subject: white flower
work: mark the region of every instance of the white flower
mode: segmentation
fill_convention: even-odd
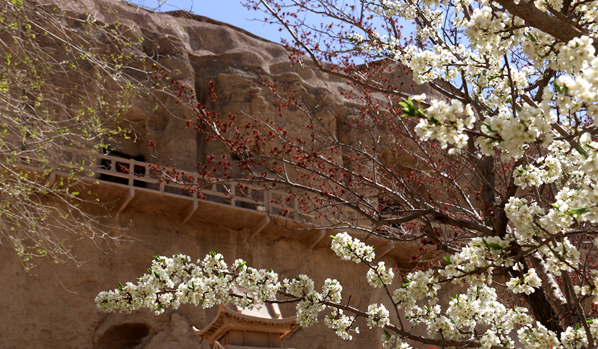
[[[332,238],[332,242],[331,249],[343,260],[350,260],[359,263],[363,260],[369,262],[371,262],[375,257],[374,248],[365,244],[357,239],[353,239],[348,233],[339,233]]]
[[[350,328],[354,321],[355,317],[343,314],[343,310],[339,309],[334,309],[330,314],[325,317],[325,323],[329,328],[333,329],[338,336],[345,340],[350,340],[353,338],[349,331],[355,331],[353,332],[359,333],[359,328],[355,328],[350,330]]]
[[[534,288],[540,288],[542,283],[541,280],[536,273],[534,268],[532,268],[524,275],[523,279],[519,278],[512,278],[506,283],[507,287],[515,293],[524,293],[528,295],[535,292]]]
[[[377,268],[368,270],[367,275],[367,280],[370,285],[376,288],[382,287],[384,285],[388,285],[392,284],[392,279],[393,281],[394,275],[392,269],[386,269],[384,262],[379,262]]]
[[[411,99],[415,101],[420,102],[420,103],[426,99],[426,95],[424,92],[423,94],[417,95],[412,96]]]
[[[384,327],[390,323],[389,315],[389,311],[381,304],[377,304],[375,303],[368,306],[368,312],[367,324],[370,329],[376,326],[380,327]]]

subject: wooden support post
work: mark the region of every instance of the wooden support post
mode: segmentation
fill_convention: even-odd
[[[269,216],[268,215],[264,215],[262,219],[251,229],[251,238],[253,238],[259,234],[270,222],[271,220]]]
[[[315,248],[320,241],[322,241],[326,235],[326,230],[324,229],[322,229],[317,232],[315,237],[310,241],[309,245],[309,249],[311,249]]]
[[[44,185],[48,187],[49,187],[53,186],[56,182],[56,172],[54,171],[52,171],[48,176],[45,181]]]
[[[102,165],[102,158],[94,154],[94,163],[93,168],[94,174],[93,178],[95,179],[99,179],[101,178],[101,174],[95,170],[99,169],[103,169],[101,165]]]
[[[198,203],[197,199],[194,199],[192,203],[185,208],[181,214],[182,223],[183,225],[190,220],[198,208]]]
[[[134,159],[130,159],[128,165],[128,185],[130,186],[134,186],[135,174],[135,161]]]
[[[269,191],[266,190],[264,193],[264,206],[266,214],[272,213],[270,211],[270,195]]]
[[[381,252],[377,255],[377,259],[380,259],[387,254],[392,251],[395,247],[395,242],[391,240],[386,245],[382,247]]]
[[[117,218],[121,212],[123,212],[135,196],[135,188],[133,187],[129,187],[129,189],[125,194],[125,195],[122,199],[121,198],[122,202],[116,214]]]

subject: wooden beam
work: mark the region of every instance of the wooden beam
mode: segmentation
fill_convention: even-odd
[[[190,220],[198,208],[198,202],[197,200],[193,200],[193,202],[184,209],[183,210],[181,214],[182,223],[183,225]]]
[[[56,182],[56,172],[54,171],[52,171],[48,176],[45,181],[44,184],[45,186],[49,186],[49,187],[53,186]]]
[[[392,251],[395,247],[395,242],[391,240],[386,245],[382,247],[381,252],[377,255],[377,259],[380,259],[387,254]]]
[[[271,220],[269,216],[268,215],[264,215],[262,219],[251,229],[251,238],[253,238],[256,236],[269,224]]]
[[[125,194],[125,195],[121,200],[122,202],[116,214],[117,218],[118,217],[120,213],[124,211],[135,196],[135,187],[129,187],[129,189]]]
[[[315,237],[310,241],[309,245],[309,249],[313,249],[326,235],[326,230],[322,229],[317,232]]]

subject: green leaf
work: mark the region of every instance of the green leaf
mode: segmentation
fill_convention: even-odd
[[[482,239],[485,246],[490,249],[495,250],[504,250],[504,247],[496,243],[486,243],[488,242],[484,239]]]
[[[446,256],[442,258],[444,258],[444,259],[447,263],[447,264],[451,265],[452,263],[450,259],[450,257]]]
[[[499,75],[495,75],[491,76],[488,80],[489,82],[499,77]]]
[[[536,42],[537,40],[533,34],[530,33],[529,32],[527,37],[533,42]]]
[[[557,83],[555,79],[553,82],[553,86],[556,92],[561,93],[561,89],[559,85]]]
[[[585,157],[586,159],[588,156],[588,155],[586,151],[580,146],[575,148],[578,152],[579,153]]]
[[[391,337],[390,333],[386,330],[384,330],[384,334],[385,334],[387,338],[391,338]]]
[[[125,290],[123,289],[123,285],[119,282],[117,289],[120,291],[121,291]]]
[[[486,127],[489,131],[494,132],[491,127],[491,125],[485,122],[482,122],[482,125]]]
[[[566,214],[577,219],[580,215],[587,212],[588,211],[587,208],[579,208],[575,209],[568,210]]]
[[[416,108],[410,98],[409,96],[408,99],[403,98],[403,102],[400,102],[399,105],[403,107],[402,109],[403,115],[400,117],[423,117],[424,113],[418,108]]]

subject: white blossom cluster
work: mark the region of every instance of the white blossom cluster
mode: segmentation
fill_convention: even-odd
[[[584,343],[583,330],[577,327],[568,327],[559,340],[555,334],[534,321],[525,308],[517,307],[509,308],[499,300],[495,289],[489,286],[493,279],[470,272],[478,268],[490,268],[499,264],[512,266],[517,271],[523,266],[510,260],[505,252],[511,240],[495,237],[475,238],[461,252],[450,256],[447,264],[438,274],[432,270],[417,270],[406,275],[401,286],[392,292],[393,307],[403,308],[405,319],[413,325],[424,324],[431,338],[440,334],[448,340],[466,340],[472,331],[482,325],[485,329],[479,343],[484,348],[495,346],[514,348],[512,337],[516,329],[520,343],[530,348],[540,348],[551,345],[575,348]],[[330,307],[330,313],[324,317],[324,323],[342,339],[351,340],[360,330],[354,326],[356,317],[345,313],[338,306],[342,300],[342,285],[336,279],[325,279],[321,293],[315,290],[313,280],[303,274],[279,282],[277,274],[271,271],[249,267],[243,260],[237,260],[229,268],[221,255],[213,252],[193,264],[188,256],[177,254],[171,258],[156,257],[146,275],[138,279],[138,284],[128,283],[112,291],[102,292],[95,298],[99,310],[110,312],[150,308],[161,314],[167,306],[176,308],[181,304],[190,303],[208,308],[220,304],[233,303],[242,308],[258,307],[279,295],[297,298],[297,321],[303,328],[317,323],[320,313]],[[341,258],[348,255],[346,249],[369,265],[367,278],[372,287],[391,286],[394,273],[382,262],[370,266],[371,247],[345,233],[335,235],[331,246]],[[387,332],[391,322],[390,311],[382,304],[375,303],[368,305],[366,323],[370,329],[383,328],[382,343],[384,348],[411,348],[401,337]],[[506,285],[512,292],[530,294],[542,284],[534,269],[530,269],[520,278],[512,278]],[[446,310],[436,303],[441,285],[440,276],[467,286],[467,293],[459,293],[451,299]],[[576,263],[571,257],[573,248],[566,238],[559,244],[552,244],[550,250],[564,265],[556,265],[557,270],[566,270],[568,263]],[[594,271],[594,283],[575,288],[577,294],[597,296],[598,271]],[[592,324],[591,331],[598,333],[598,327]],[[354,256],[343,259],[355,261]]]
[[[557,200],[552,209],[547,213],[535,203],[528,205],[526,199],[512,198],[505,207],[506,214],[515,227],[514,234],[518,243],[526,249],[537,247],[539,252],[544,256],[547,267],[552,272],[558,275],[562,271],[572,271],[579,261],[580,253],[566,236],[562,241],[551,241],[545,244],[545,239],[554,234],[564,231],[568,231],[577,214],[586,210],[571,209],[572,198],[579,191],[574,191],[564,188],[557,196]]]
[[[547,11],[549,7],[557,11],[561,10],[563,6],[563,0],[535,0],[534,5],[539,9],[543,11]]]
[[[416,133],[421,140],[436,140],[440,142],[442,149],[446,149],[448,145],[454,145],[448,153],[459,153],[466,144],[468,137],[462,132],[466,129],[471,129],[475,120],[472,109],[470,105],[464,106],[459,100],[453,100],[450,105],[443,101],[434,100],[426,111],[426,118],[422,118],[415,128]]]
[[[595,58],[595,51],[591,38],[587,36],[583,36],[579,38],[575,38],[560,48],[557,61],[558,66],[558,70],[570,73],[585,68],[590,61]]]
[[[437,300],[437,292],[440,288],[437,278],[432,270],[424,271],[419,271],[419,270],[408,274],[404,279],[404,282],[401,287],[395,290],[393,294],[393,302],[398,305],[404,307],[407,311],[414,307],[417,301],[428,297],[433,300]]]
[[[536,273],[534,268],[531,268],[522,278],[518,277],[512,278],[505,284],[514,294],[520,293],[524,293],[528,295],[535,292],[534,288],[539,288],[542,284],[541,280]]]
[[[331,313],[325,317],[325,324],[334,330],[342,339],[352,339],[352,333],[359,333],[358,327],[352,327],[355,317],[344,314],[342,310],[333,306],[341,303],[343,287],[337,279],[325,279],[321,292],[316,292],[313,279],[303,274],[278,282],[278,275],[271,270],[258,269],[247,266],[245,261],[238,259],[229,268],[221,254],[211,252],[202,260],[192,263],[190,257],[178,254],[170,258],[156,256],[148,273],[138,279],[138,284],[127,283],[112,291],[101,292],[96,298],[96,304],[99,310],[106,312],[124,311],[128,312],[143,308],[149,308],[160,314],[168,307],[177,308],[182,304],[189,303],[207,308],[220,304],[234,303],[241,308],[259,308],[266,302],[275,300],[277,295],[296,298],[297,323],[305,328],[318,322],[319,314],[326,309],[327,305],[332,307]],[[369,264],[374,259],[373,247],[369,246],[345,233],[340,233],[333,237],[332,247],[342,259],[368,263],[370,268],[367,278],[374,285],[390,285],[394,276],[392,269],[388,268],[381,261],[376,267]],[[389,324],[389,313],[383,305],[373,304],[368,308],[369,317],[368,325],[383,327]]]
[[[367,312],[368,313],[367,322],[368,327],[371,329],[375,327],[384,327],[390,323],[389,312],[384,305],[375,303],[369,305]]]
[[[326,309],[326,305],[321,303],[323,299],[321,294],[314,292],[309,293],[296,305],[297,321],[301,327],[306,327],[310,326],[318,322],[318,314],[322,311]]]
[[[391,285],[394,277],[394,273],[391,268],[386,268],[385,262],[379,262],[375,268],[371,268],[366,275],[368,283],[373,287],[378,288],[384,285]]]
[[[307,276],[302,274],[297,276],[290,280],[286,279],[283,280],[283,284],[285,291],[291,294],[296,297],[300,297],[306,294],[310,294],[310,293],[314,292],[314,282]]]
[[[332,238],[332,250],[343,260],[350,260],[359,263],[363,261],[370,262],[375,258],[374,247],[365,244],[358,239],[354,239],[348,233],[340,233],[333,237]]]
[[[535,28],[527,28],[524,37],[521,42],[522,52],[533,62],[535,69],[543,69],[547,62],[552,62],[556,60],[556,53],[550,49],[550,44],[554,43],[555,39],[550,35],[543,32]]]
[[[510,335],[518,326],[530,323],[532,319],[527,313],[527,309],[517,307],[510,309],[500,302],[495,289],[485,285],[481,286],[472,286],[468,288],[467,293],[463,294],[458,294],[452,299],[446,312],[446,317],[443,322],[450,323],[452,327],[444,326],[442,333],[449,336],[454,339],[464,338],[463,333],[466,330],[472,331],[478,325],[485,325],[490,327],[484,334],[481,341],[484,347],[488,348],[494,345],[512,347],[513,345]],[[427,331],[430,333],[430,324]]]
[[[539,322],[534,322],[536,323],[531,323],[524,326],[517,331],[519,340],[526,348],[537,349],[544,348],[552,346],[557,347],[559,346],[559,342],[555,333],[547,329]]]
[[[501,110],[498,115],[486,118],[480,130],[489,138],[481,137],[477,139],[481,150],[488,155],[492,155],[494,147],[502,150],[502,158],[507,159],[511,157],[517,159],[521,158],[527,149],[527,145],[541,139],[544,143],[549,144],[553,139],[552,129],[550,125],[554,120],[543,115],[541,109],[525,105],[518,112],[515,118],[508,109]]]
[[[472,46],[479,51],[485,53],[492,52],[498,49],[502,51],[506,48],[507,43],[503,42],[501,36],[494,34],[501,31],[507,26],[505,24],[506,14],[501,17],[492,16],[492,11],[490,7],[475,8],[469,21],[463,21],[462,24],[466,27],[465,32],[469,39]]]
[[[568,238],[563,238],[563,242],[551,242],[539,248],[539,250],[545,257],[546,265],[551,272],[555,274],[560,274],[561,271],[571,272],[578,264],[580,260],[580,253],[574,245],[573,246]]]
[[[454,21],[457,27],[463,28],[471,46],[461,45],[448,46],[440,43],[429,48],[413,45],[408,46],[395,53],[395,59],[412,68],[414,81],[424,83],[440,78],[450,81],[459,75],[464,76],[474,88],[473,96],[498,112],[487,116],[476,125],[485,136],[476,138],[481,150],[488,155],[492,155],[495,149],[501,149],[503,158],[521,158],[530,144],[541,140],[545,147],[551,143],[555,135],[551,125],[556,122],[555,108],[576,112],[583,107],[593,117],[597,111],[596,84],[597,64],[592,38],[586,35],[572,40],[566,44],[553,45],[554,38],[534,28],[526,28],[522,20],[504,13],[494,13],[489,5],[473,9],[469,17],[455,16]],[[509,78],[505,75],[502,55],[519,44],[538,70],[548,67],[571,74],[558,77],[556,81],[557,91],[545,88],[541,108],[525,104],[512,108],[513,87],[517,94],[525,94],[524,89],[528,87],[528,77],[537,74],[529,67],[510,67]],[[468,139],[463,130],[470,129],[476,121],[476,117],[466,118],[462,124],[443,123],[442,115],[454,115],[449,110],[455,106],[433,100],[427,114],[440,114],[440,119],[433,115],[420,121],[417,130],[421,140],[438,140],[444,149],[451,145],[450,153],[458,153]],[[425,28],[418,27],[418,35],[424,40],[431,38],[440,41],[436,35],[442,15],[425,1],[417,6],[408,1],[382,1],[376,13],[390,16],[399,14],[408,20],[417,14],[428,19]],[[558,176],[558,161],[546,158],[555,171],[547,175],[543,183],[554,181]],[[553,9],[562,7],[562,1],[539,1],[541,9],[551,5]],[[534,181],[540,174],[534,174],[534,168],[529,166],[530,176],[522,175],[521,182]],[[376,40],[369,40],[359,36],[361,45],[380,41],[380,35],[375,33]],[[594,18],[595,9],[589,9],[585,5],[586,11],[580,14],[590,13],[589,18]],[[385,45],[382,50],[390,50],[401,45]],[[454,10],[458,14],[463,8],[458,5]],[[436,110],[445,108],[446,113]]]
[[[409,62],[409,66],[414,72],[414,81],[419,84],[427,83],[439,78],[450,79],[454,78],[458,75],[459,71],[455,66],[457,59],[452,52],[441,47],[435,47],[434,51],[423,50],[415,46],[409,46],[400,56],[395,57],[402,62]]]
[[[385,349],[411,349],[412,347],[408,344],[402,341],[400,337],[393,335],[388,334],[390,333],[386,333],[382,335],[381,339],[382,343],[382,347]]]
[[[598,7],[592,2],[583,3],[579,1],[575,9],[575,15],[580,17],[580,23],[588,24],[590,28],[590,33],[592,33],[594,38],[596,37],[596,32],[598,32]]]
[[[514,234],[519,244],[524,246],[534,242],[534,238],[538,235],[540,230],[535,223],[535,218],[543,215],[545,211],[535,203],[528,204],[528,200],[524,198],[519,198],[511,197],[505,207],[505,212],[510,221],[515,227]]]
[[[252,308],[253,306],[262,304],[266,299],[274,299],[276,293],[280,287],[277,274],[266,270],[247,267],[243,261],[239,260],[235,261],[232,268],[236,273],[230,271],[221,254],[211,253],[203,259],[191,264],[190,257],[178,254],[172,258],[156,257],[145,275],[138,279],[138,284],[127,282],[124,286],[119,284],[117,290],[101,292],[96,298],[96,304],[99,310],[107,312],[122,311],[129,312],[146,307],[153,310],[158,314],[162,313],[167,306],[176,309],[181,305],[189,303],[207,308],[220,304],[233,303],[240,306]]]
[[[494,266],[510,266],[514,264],[513,260],[509,256],[507,249],[512,239],[509,237],[502,239],[496,236],[490,236],[485,238],[473,238],[462,250],[462,251],[451,256],[446,261],[450,263],[444,269],[440,270],[439,274],[455,283],[462,285],[468,284],[474,286],[481,286],[492,282],[492,271]],[[474,272],[482,270],[488,270],[484,273],[476,273]]]
[[[351,325],[352,326],[355,319],[356,318],[352,316],[348,316],[344,314],[342,309],[334,309],[325,319],[325,324],[330,328],[334,330],[338,336],[345,340],[352,340],[351,332],[359,333],[359,329],[358,327],[351,329]]]
[[[548,155],[545,157],[541,157],[537,159],[535,164],[531,164],[526,166],[521,165],[515,169],[513,173],[514,179],[514,184],[523,189],[529,186],[533,186],[538,187],[543,184],[555,183],[562,175],[561,162],[554,156]]]
[[[598,304],[598,270],[593,270],[591,271],[592,275],[592,282],[591,284],[587,284],[582,287],[578,286],[574,286],[576,294],[580,294],[583,296],[593,296],[595,297],[591,300],[594,304]]]
[[[569,327],[563,332],[562,332],[560,337],[561,343],[565,349],[574,349],[588,347],[588,337],[587,339],[585,328],[584,328],[578,324],[574,327]]]

